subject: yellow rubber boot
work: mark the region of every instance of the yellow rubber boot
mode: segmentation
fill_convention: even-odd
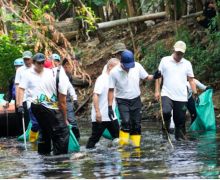
[[[140,147],[141,137],[141,135],[130,135],[131,144],[135,147]]]
[[[121,130],[119,132],[119,145],[122,146],[130,144],[129,143],[129,133],[127,132],[125,132]]]
[[[38,139],[39,132],[33,132],[31,129],[29,137],[29,142],[36,142]]]

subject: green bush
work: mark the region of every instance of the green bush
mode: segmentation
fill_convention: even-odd
[[[171,51],[165,47],[163,41],[158,41],[158,42],[151,46],[146,48],[145,47],[141,47],[141,52],[144,56],[144,57],[141,61],[141,63],[144,67],[149,73],[153,73],[158,67],[159,64],[162,57],[170,55]]]
[[[6,90],[7,86],[7,81],[8,83],[9,78],[15,74],[15,69],[14,71],[13,63],[15,59],[21,57],[21,52],[22,54],[23,49],[21,45],[15,43],[14,40],[5,35],[1,35],[3,36],[0,36],[0,55],[1,53],[0,60],[0,90],[1,92]]]

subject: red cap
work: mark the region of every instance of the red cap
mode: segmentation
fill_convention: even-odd
[[[53,66],[52,61],[47,59],[46,61],[45,59],[44,66],[46,68],[47,68],[51,69]]]

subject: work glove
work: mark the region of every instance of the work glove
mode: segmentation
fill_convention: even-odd
[[[79,105],[77,100],[75,100],[73,101],[74,111],[78,109]]]
[[[199,104],[200,101],[199,96],[197,93],[194,93],[193,96],[194,99],[197,104]]]
[[[19,106],[18,109],[19,114],[20,113],[24,113],[24,109],[23,106]]]
[[[211,86],[207,86],[205,90],[205,91],[209,89],[213,89],[212,88]]]
[[[114,117],[114,112],[112,108],[112,106],[108,106],[108,115],[111,121],[113,121]]]
[[[9,109],[9,102],[7,100],[4,106],[3,104],[3,108],[7,109],[8,107]]]
[[[157,70],[154,74],[153,77],[154,79],[158,79],[161,78],[161,71]]]

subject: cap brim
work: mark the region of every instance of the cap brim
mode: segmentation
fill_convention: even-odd
[[[119,49],[121,50],[112,51],[111,54],[113,55],[118,53],[121,52],[125,51],[127,49]]]
[[[180,52],[185,53],[185,50],[181,48],[175,48],[173,49],[177,52]]]
[[[129,69],[135,67],[135,63],[133,62],[129,63],[122,63],[125,69]]]
[[[44,59],[39,59],[35,61],[40,62],[45,61],[45,59]]]
[[[25,59],[31,59],[33,57],[29,56],[23,56],[23,59],[27,58]]]

